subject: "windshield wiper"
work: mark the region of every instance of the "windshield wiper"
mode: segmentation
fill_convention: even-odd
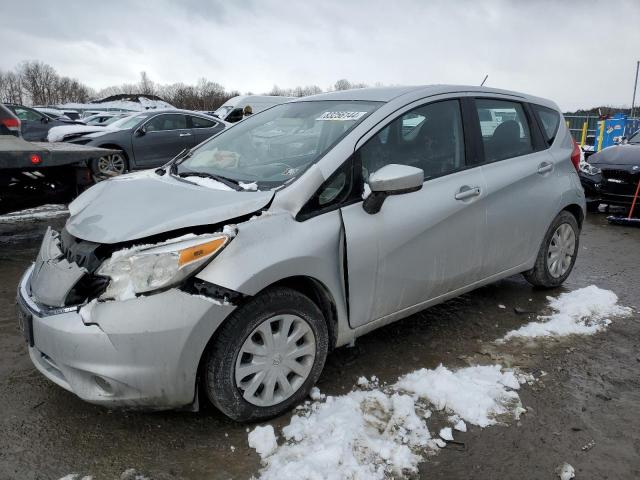
[[[209,178],[217,181],[237,191],[245,190],[240,186],[238,181],[230,178],[215,174],[197,171],[191,172],[181,172],[176,175],[181,178],[192,177]],[[174,164],[171,166],[173,169]]]
[[[177,171],[177,164],[182,161],[188,158],[193,154],[190,148],[185,148],[177,154],[170,162],[155,170],[155,173],[159,175],[164,175],[166,172],[166,168],[169,167],[170,173],[175,175]]]

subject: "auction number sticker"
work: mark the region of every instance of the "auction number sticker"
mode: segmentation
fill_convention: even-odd
[[[331,110],[320,115],[316,120],[321,121],[353,121],[358,120],[367,114],[367,112],[342,111],[338,111],[332,112]]]

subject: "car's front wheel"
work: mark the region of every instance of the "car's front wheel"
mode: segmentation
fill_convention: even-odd
[[[534,268],[524,273],[525,278],[534,286],[549,288],[553,288],[562,284],[570,274],[575,263],[578,251],[580,230],[576,219],[569,211],[562,211],[554,220],[546,233],[535,262]]]
[[[318,379],[325,363],[328,350],[328,329],[322,313],[313,301],[295,290],[284,288],[274,288],[252,299],[234,312],[222,325],[209,346],[205,359],[203,374],[204,388],[210,401],[226,415],[237,421],[259,421],[282,414],[303,400]]]

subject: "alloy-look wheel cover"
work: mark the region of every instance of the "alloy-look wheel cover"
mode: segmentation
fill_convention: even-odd
[[[547,254],[547,267],[550,274],[555,278],[560,278],[567,272],[571,265],[572,259],[575,252],[576,244],[576,236],[572,227],[568,223],[564,223],[558,226],[551,238]]]
[[[98,159],[97,165],[99,173],[106,176],[110,176],[119,175],[125,172],[125,162],[124,158],[121,154],[115,153],[117,154],[106,155]]]
[[[241,347],[237,357],[235,369],[235,381],[245,400],[255,406],[268,407],[281,403],[293,395],[307,379],[313,367],[316,353],[316,342],[314,333],[309,324],[299,316],[290,314],[280,314],[272,317],[264,321],[252,331]]]

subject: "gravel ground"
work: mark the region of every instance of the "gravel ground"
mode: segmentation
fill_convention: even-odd
[[[348,393],[361,375],[375,375],[383,382],[392,382],[405,373],[424,367],[435,368],[440,362],[452,368],[473,362],[496,363],[521,367],[539,377],[542,371],[548,373],[531,386],[524,385],[519,393],[528,412],[515,424],[485,429],[472,428],[455,436],[460,445],[450,445],[421,465],[417,478],[513,479],[552,479],[557,466],[566,461],[575,467],[577,479],[631,479],[640,478],[640,325],[637,314],[615,321],[605,332],[589,337],[577,337],[539,342],[532,346],[513,344],[497,346],[491,342],[545,312],[547,291],[534,290],[519,275],[478,290],[360,338],[354,348],[341,348],[330,355],[318,387],[326,394]],[[134,478],[131,468],[153,479],[246,479],[260,471],[259,457],[247,444],[247,426],[235,424],[211,408],[198,413],[175,412],[138,413],[104,409],[87,404],[42,377],[31,364],[15,318],[15,288],[20,275],[35,256],[41,236],[49,222],[59,228],[65,217],[0,224],[0,446],[0,479],[57,479],[70,473],[93,474],[94,480]],[[623,305],[640,308],[640,229],[609,226],[603,215],[591,215],[585,222],[577,265],[565,286],[552,294],[593,284],[615,292]],[[278,429],[289,422],[289,415],[271,422]]]

